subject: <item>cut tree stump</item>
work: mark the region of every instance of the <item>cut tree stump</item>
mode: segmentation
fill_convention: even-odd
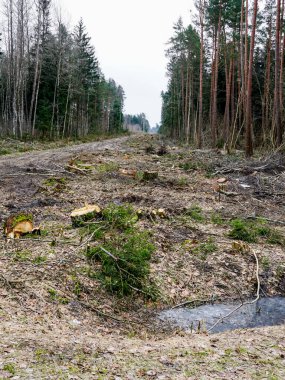
[[[12,215],[8,217],[4,224],[4,232],[7,238],[12,239],[18,239],[22,236],[28,234],[40,234],[40,228],[38,227],[35,228],[33,224],[33,217],[31,214],[21,213],[17,213],[19,214]]]
[[[71,219],[73,227],[78,227],[82,226],[86,222],[95,218],[101,215],[101,210],[99,206],[97,205],[90,205],[86,204],[83,208],[73,210],[71,214]]]

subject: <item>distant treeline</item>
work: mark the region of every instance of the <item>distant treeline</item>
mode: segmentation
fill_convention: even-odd
[[[58,138],[67,137],[80,137],[91,133],[116,132],[122,129],[124,121],[123,117],[124,95],[123,88],[115,83],[112,79],[106,80],[101,70],[92,44],[81,19],[72,32],[68,29],[59,15],[51,18],[51,0],[4,0],[0,17],[3,27],[0,40],[0,134],[21,138],[26,136]]]
[[[196,18],[192,25],[185,27],[181,19],[175,24],[173,37],[169,41],[167,52],[168,62],[167,72],[169,80],[167,91],[162,93],[163,104],[161,133],[180,139],[188,143],[193,142],[199,147],[206,143],[214,147],[226,144],[230,148],[243,145],[248,156],[252,155],[254,147],[263,146],[280,147],[284,140],[284,125],[285,121],[284,104],[284,74],[285,28],[284,0],[249,1],[245,0],[196,0]]]
[[[146,117],[147,116],[143,113],[135,115],[128,115],[128,114],[124,116],[124,125],[126,129],[133,129],[140,130],[144,132],[149,132],[150,128],[150,124]]]

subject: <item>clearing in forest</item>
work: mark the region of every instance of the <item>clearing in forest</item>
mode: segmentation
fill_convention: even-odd
[[[247,162],[240,151],[228,156],[217,150],[194,150],[165,141],[154,135],[139,135],[57,149],[4,156],[0,160],[1,181],[0,205],[2,223],[10,214],[30,213],[41,230],[41,236],[27,236],[11,241],[2,240],[0,258],[0,378],[33,379],[284,379],[285,355],[284,326],[230,332],[211,335],[185,332],[160,324],[156,317],[157,312],[185,302],[196,300],[196,305],[206,302],[247,299],[255,296],[257,285],[255,252],[259,265],[259,278],[262,296],[285,295],[285,231],[284,208],[285,159],[279,152],[265,159],[256,157]],[[87,205],[98,205],[102,213],[100,217],[72,224],[70,213]],[[135,252],[140,261],[132,261]]]

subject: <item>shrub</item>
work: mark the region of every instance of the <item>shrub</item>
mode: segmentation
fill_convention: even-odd
[[[119,293],[122,296],[130,294],[134,290],[142,290],[143,292],[148,293],[147,289],[148,285],[147,285],[149,273],[149,264],[151,256],[155,249],[154,245],[150,241],[148,232],[136,232],[130,230],[126,233],[118,236],[102,246],[91,248],[87,251],[87,257],[90,259],[98,259],[101,264],[101,272],[99,277],[108,290]]]
[[[124,205],[118,206],[114,204],[111,204],[102,212],[103,218],[109,225],[112,228],[117,228],[121,230],[125,230],[129,228],[132,228],[136,222],[137,222],[138,218],[137,214],[131,205]]]
[[[96,247],[88,247],[86,255],[89,260],[97,259],[100,263],[100,269],[95,276],[100,279],[104,286],[110,291],[115,292],[122,296],[130,294],[134,290],[144,293],[151,298],[155,298],[156,290],[149,282],[149,265],[152,253],[154,252],[155,248],[150,239],[150,233],[146,231],[142,232],[138,230],[135,225],[138,220],[138,215],[132,206],[128,204],[119,206],[112,204],[103,210],[101,222],[92,223],[85,227],[84,231],[88,230],[88,234],[93,233],[93,239],[97,241]]]

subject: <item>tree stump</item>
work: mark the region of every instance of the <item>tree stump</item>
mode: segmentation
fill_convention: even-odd
[[[87,205],[82,208],[79,209],[75,209],[71,214],[71,219],[73,227],[79,227],[84,225],[84,223],[90,220],[94,219],[100,215],[101,215],[101,210],[99,206],[95,205]]]

